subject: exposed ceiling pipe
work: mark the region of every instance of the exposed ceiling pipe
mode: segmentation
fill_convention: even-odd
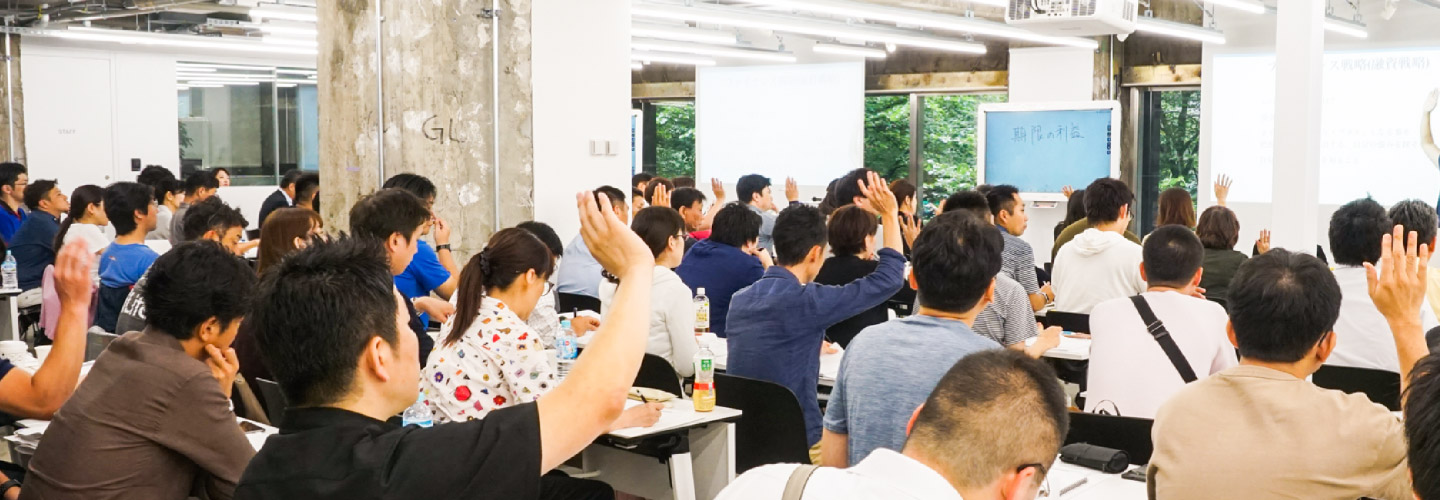
[[[83,11],[69,11],[52,15],[50,19],[51,23],[60,24],[131,17],[168,10],[175,7],[203,3],[215,3],[216,0],[153,0],[142,2],[129,2],[127,6],[115,11],[99,13],[87,13]]]

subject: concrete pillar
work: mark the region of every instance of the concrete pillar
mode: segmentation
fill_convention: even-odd
[[[20,36],[13,35],[9,37],[9,59],[2,59],[5,65],[0,71],[0,155],[12,161],[26,163],[24,115],[24,94],[21,83],[20,45]],[[6,68],[9,72],[9,85],[5,84]]]
[[[1313,254],[1318,238],[1318,182],[1320,161],[1324,33],[1323,24],[1325,4],[1314,0],[1280,0],[1277,11],[1274,158],[1271,210],[1272,246]]]

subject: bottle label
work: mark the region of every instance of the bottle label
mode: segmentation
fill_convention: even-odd
[[[713,359],[701,359],[700,362],[700,370],[708,372],[713,370]]]

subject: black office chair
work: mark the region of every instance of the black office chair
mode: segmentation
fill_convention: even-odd
[[[1131,464],[1135,465],[1148,463],[1153,452],[1153,444],[1151,438],[1153,420],[1149,419],[1076,412],[1072,411],[1070,415],[1070,428],[1063,444],[1083,443],[1122,450],[1128,454]]]
[[[735,425],[735,468],[736,475],[762,465],[780,463],[809,463],[809,447],[802,410],[797,399],[789,389],[771,382],[717,373],[715,377],[716,396],[718,405],[742,410],[743,415]]]
[[[1085,314],[1057,311],[1052,310],[1046,313],[1041,322],[1047,327],[1058,326],[1069,332],[1078,333],[1090,333],[1089,315]]]
[[[599,299],[583,295],[556,292],[558,303],[558,308],[557,312],[563,313],[567,313],[579,310],[589,310],[597,313],[601,311],[601,304]]]
[[[258,387],[265,411],[272,425],[279,426],[285,411],[288,407],[288,403],[277,382],[261,378],[254,378],[255,384]]]
[[[668,360],[659,356],[646,353],[633,386],[651,388],[666,391],[679,397],[684,395],[679,376]]]
[[[1400,378],[1397,373],[1381,370],[1324,365],[1312,375],[1312,382],[1319,387],[1338,390],[1349,393],[1364,393],[1371,401],[1383,405],[1392,411],[1400,411]]]
[[[87,332],[87,341],[85,359],[87,361],[92,361],[96,359],[107,349],[109,344],[119,337],[118,335],[102,331],[98,329],[93,328]]]

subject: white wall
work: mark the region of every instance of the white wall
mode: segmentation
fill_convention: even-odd
[[[578,233],[579,225],[575,199],[575,193],[609,184],[629,194],[630,160],[630,2],[626,0],[589,0],[582,2],[535,2],[532,8],[532,53],[534,113],[534,219],[552,225],[562,239],[567,241]],[[591,156],[590,141],[613,141],[614,155]]]

